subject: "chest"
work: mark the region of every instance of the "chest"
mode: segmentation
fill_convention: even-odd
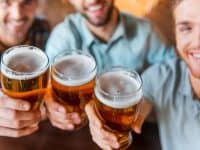
[[[200,141],[199,143],[200,137],[200,101],[192,99],[191,97],[176,95],[173,100],[169,100],[165,107],[164,106],[164,111],[160,113],[159,120],[160,118],[160,124],[162,124],[162,127],[167,133],[168,131],[167,135],[171,136],[173,141],[177,144],[178,143],[182,143],[182,146],[185,145],[185,147],[190,146],[194,147],[194,150],[196,146],[200,147]]]
[[[97,65],[100,71],[104,68],[106,67],[115,66],[120,66],[137,70],[138,71],[142,70],[147,61],[146,58],[146,49],[142,43],[140,44],[135,44],[135,46],[132,45],[134,44],[122,39],[117,42],[114,42],[107,44],[94,43],[88,48],[87,49],[94,57],[97,63]]]

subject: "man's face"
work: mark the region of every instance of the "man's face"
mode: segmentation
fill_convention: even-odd
[[[13,45],[18,44],[23,41],[27,33],[27,32],[31,26],[36,12],[37,4],[37,0],[0,0],[0,39],[4,38],[6,42],[5,45]]]
[[[95,26],[102,26],[108,23],[111,17],[114,6],[114,0],[69,0],[72,5],[73,5],[75,9],[83,15],[89,23]]]
[[[200,78],[200,0],[184,0],[178,4],[174,11],[175,22],[176,26],[176,35],[177,49],[180,55],[184,61],[185,61],[189,68],[192,75],[197,78]]]

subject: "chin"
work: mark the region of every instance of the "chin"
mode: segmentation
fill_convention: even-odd
[[[200,79],[200,68],[196,69],[198,68],[190,68],[190,72],[192,76],[198,79]]]
[[[88,22],[92,25],[99,27],[104,26],[107,24],[108,24],[109,20],[110,22],[110,17],[107,15],[106,15],[102,17],[94,17],[92,18],[86,15],[84,15],[84,16]]]
[[[98,27],[104,26],[109,22],[105,19],[103,20],[96,21],[88,20],[90,24],[91,24]]]
[[[24,37],[15,37],[17,38],[13,38],[9,40],[9,46],[14,46],[24,44],[22,42],[24,41]]]
[[[93,25],[97,27],[101,27],[106,25],[106,23],[102,22],[96,22],[94,23],[95,22],[91,23]]]

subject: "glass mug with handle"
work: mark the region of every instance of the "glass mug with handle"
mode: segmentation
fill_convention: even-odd
[[[65,106],[66,110],[70,113],[72,112],[76,112],[80,114],[82,120],[80,125],[76,125],[75,128],[78,129],[85,125],[87,122],[87,117],[84,110],[85,105],[92,99],[93,92],[96,74],[97,70],[96,63],[94,59],[89,53],[79,50],[73,50],[71,51],[66,51],[59,54],[55,57],[53,64],[51,68],[51,92],[54,99],[58,102]]]
[[[21,99],[25,100],[31,103],[31,110],[33,110],[38,109],[45,94],[48,82],[49,72],[49,60],[46,54],[40,49],[36,47],[32,46],[24,45],[20,45],[22,46],[16,46],[9,49],[4,52],[1,59],[1,83],[2,91],[7,95],[14,98]]]
[[[94,91],[95,97],[95,103],[97,111],[101,119],[104,123],[104,127],[112,132],[116,133],[117,136],[119,136],[121,146],[120,149],[126,149],[131,144],[132,140],[131,130],[132,130],[131,126],[137,118],[139,111],[140,103],[142,99],[142,81],[138,73],[134,71],[130,71],[120,67],[113,67],[101,73],[96,79],[96,83]]]

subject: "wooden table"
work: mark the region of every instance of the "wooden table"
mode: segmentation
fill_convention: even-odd
[[[93,142],[89,133],[89,130],[87,126],[78,131],[72,132],[61,131],[61,130],[54,128],[50,125],[48,121],[46,121],[40,124],[40,130],[34,134],[32,135],[21,138],[10,138],[0,137],[0,150],[99,150],[98,146],[94,143]],[[160,150],[160,144],[158,134],[157,125],[153,124],[146,123],[143,127],[143,134],[139,135],[133,135],[133,143],[129,149],[132,150]]]

